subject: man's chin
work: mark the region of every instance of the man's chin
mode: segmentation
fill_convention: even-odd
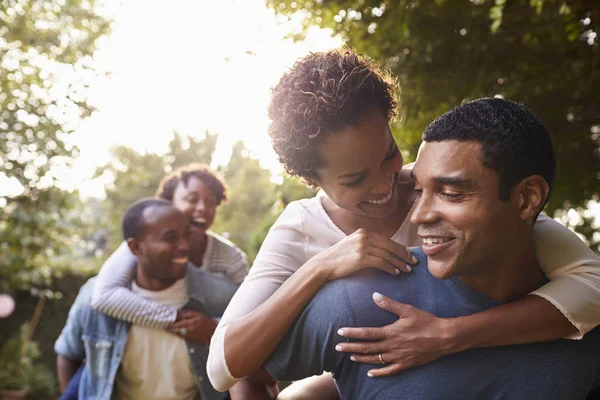
[[[176,264],[172,265],[172,272],[173,272],[170,277],[173,281],[176,281],[184,278],[186,273],[187,266],[187,262],[186,264]]]
[[[433,260],[428,257],[428,269],[431,275],[440,280],[448,279],[454,276],[454,270],[452,261]]]

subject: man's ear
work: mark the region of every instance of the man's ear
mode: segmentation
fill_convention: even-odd
[[[534,219],[541,211],[545,205],[550,193],[550,189],[549,185],[545,179],[538,175],[532,175],[526,178],[524,178],[518,185],[519,205],[520,217],[524,220]]]
[[[138,256],[140,252],[140,243],[137,239],[133,238],[128,238],[126,241],[128,246],[130,250],[134,255]]]

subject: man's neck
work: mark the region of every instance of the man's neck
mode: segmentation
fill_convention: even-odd
[[[462,282],[473,289],[498,301],[507,302],[521,298],[537,288],[544,276],[534,251],[533,240],[529,240],[518,244],[509,251],[502,255],[501,259],[492,260],[483,268],[485,272],[480,274],[476,274],[466,275],[459,277]]]
[[[141,288],[150,291],[161,291],[166,289],[172,286],[177,281],[171,281],[161,280],[147,276],[144,272],[144,270],[139,264],[136,273],[135,283]]]

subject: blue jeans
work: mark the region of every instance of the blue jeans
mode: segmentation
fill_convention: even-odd
[[[69,382],[67,388],[62,394],[59,400],[77,400],[78,398],[79,384],[82,372],[85,366],[83,362]]]

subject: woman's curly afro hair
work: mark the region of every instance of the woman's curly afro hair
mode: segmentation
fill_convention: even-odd
[[[349,49],[344,49],[309,54],[295,63],[291,70],[284,74],[277,85],[273,88],[269,112],[270,120],[269,133],[274,149],[285,169],[291,175],[310,180],[318,179],[316,169],[323,166],[322,160],[317,159],[316,144],[329,132],[338,130],[346,126],[356,124],[363,115],[374,107],[380,110],[390,122],[395,119],[397,110],[396,92],[397,82],[374,61]]]
[[[227,188],[223,181],[208,165],[199,163],[192,163],[179,168],[169,174],[162,179],[156,192],[155,197],[161,198],[172,202],[175,191],[181,181],[185,187],[193,176],[203,182],[212,192],[216,199],[218,205],[227,200]]]

